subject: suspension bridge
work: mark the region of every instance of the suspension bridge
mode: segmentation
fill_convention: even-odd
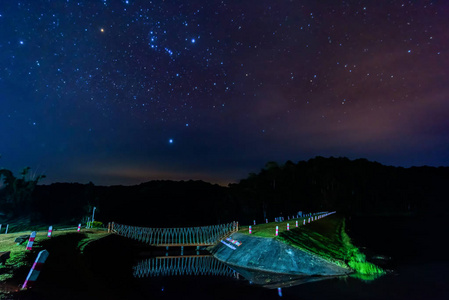
[[[238,273],[225,264],[216,259],[210,255],[198,255],[194,256],[158,257],[140,261],[137,265],[133,267],[134,270],[133,275],[137,278],[163,276],[182,276],[186,275],[201,276],[222,276],[238,278]]]
[[[163,247],[180,246],[209,246],[214,245],[234,232],[238,231],[238,222],[233,222],[226,224],[209,226],[195,227],[169,228],[153,228],[130,226],[121,224],[113,223],[112,227],[112,231],[119,235],[145,243],[151,246]]]

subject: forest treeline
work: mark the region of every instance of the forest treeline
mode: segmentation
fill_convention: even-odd
[[[406,168],[387,166],[364,159],[330,158],[317,157],[306,161],[295,163],[288,161],[283,164],[269,162],[257,173],[251,173],[247,178],[226,187],[201,181],[152,181],[132,186],[97,186],[92,183],[85,184],[75,183],[56,183],[49,185],[33,185],[32,195],[25,200],[21,198],[22,205],[19,211],[12,203],[11,190],[5,180],[0,192],[0,213],[28,215],[37,222],[53,223],[78,222],[82,218],[86,219],[96,206],[96,219],[105,222],[112,221],[135,225],[150,226],[189,226],[215,224],[237,220],[246,225],[255,219],[261,222],[266,218],[271,220],[278,216],[294,215],[299,211],[308,212],[334,210],[350,215],[420,215],[430,213],[439,215],[448,213],[447,186],[449,179],[449,167],[416,167]]]
[[[236,202],[248,202],[252,201],[262,208],[260,213],[270,215],[270,211],[278,212],[335,210],[352,215],[391,215],[422,214],[431,211],[435,213],[443,213],[448,206],[446,186],[449,182],[449,167],[415,167],[407,168],[388,166],[362,159],[350,160],[346,158],[331,158],[317,157],[306,161],[295,163],[288,161],[282,165],[270,161],[259,173],[250,174],[249,177],[230,187],[232,193],[241,199]]]

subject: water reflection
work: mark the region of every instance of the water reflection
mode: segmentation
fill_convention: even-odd
[[[271,289],[291,287],[307,283],[321,281],[331,279],[338,277],[347,277],[345,276],[318,276],[300,275],[296,275],[277,273],[261,271],[236,267],[233,267],[237,272],[252,284],[255,284],[265,288]]]
[[[195,255],[191,256],[164,256],[151,258],[140,261],[134,268],[134,277],[139,278],[144,277],[167,276],[184,276],[186,275],[201,276],[209,275],[233,277],[238,278],[238,274],[231,268],[227,265],[219,261],[210,255]]]
[[[237,279],[246,279],[250,284],[254,284],[269,289],[277,289],[280,297],[283,291],[278,289],[280,288],[295,286],[306,283],[332,279],[337,276],[307,276],[295,275],[267,272],[231,266],[218,260],[211,255],[191,255],[189,256],[166,256],[154,257],[142,260],[134,267],[133,275],[137,278],[165,276],[207,276],[209,275],[231,277]]]

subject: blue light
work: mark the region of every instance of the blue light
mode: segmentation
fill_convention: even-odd
[[[191,43],[195,43],[196,41],[193,37],[191,40]]]
[[[173,144],[173,139],[169,139],[169,143],[172,144]]]

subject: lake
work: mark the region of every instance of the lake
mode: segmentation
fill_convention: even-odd
[[[447,272],[449,268],[449,262],[445,253],[444,246],[437,243],[441,238],[440,232],[445,225],[444,219],[434,219],[409,217],[357,218],[353,217],[347,221],[347,227],[350,235],[356,245],[363,247],[368,257],[377,258],[376,262],[392,271],[374,280],[363,280],[347,276],[300,284],[288,287],[282,287],[282,299],[449,299],[448,287],[449,279]],[[264,288],[240,275],[238,278],[234,276],[195,275],[159,276],[156,273],[149,277],[136,279],[144,297],[166,299],[180,299],[184,298],[205,299],[280,299],[279,290],[273,284],[268,288]]]
[[[185,249],[183,260],[172,258],[154,258],[158,256],[165,256],[165,249],[151,249],[122,237],[112,236],[101,240],[86,248],[86,259],[89,264],[88,278],[78,278],[74,275],[65,275],[61,274],[60,278],[48,277],[43,273],[38,287],[32,292],[24,294],[20,299],[186,299],[429,299],[449,299],[448,282],[449,263],[444,244],[446,224],[445,218],[417,217],[383,217],[369,218],[353,217],[347,219],[347,230],[354,243],[366,253],[367,257],[378,258],[377,263],[392,271],[374,280],[363,280],[349,276],[326,279],[319,277],[297,278],[233,268],[219,263],[204,251],[199,253],[203,259],[185,257],[197,254],[195,249]],[[180,248],[174,248],[167,254],[171,257],[180,254]],[[282,287],[282,298],[279,293],[278,286]],[[82,283],[76,282],[89,282],[89,287]],[[139,268],[140,275],[134,276]],[[147,269],[151,273],[145,274]]]

